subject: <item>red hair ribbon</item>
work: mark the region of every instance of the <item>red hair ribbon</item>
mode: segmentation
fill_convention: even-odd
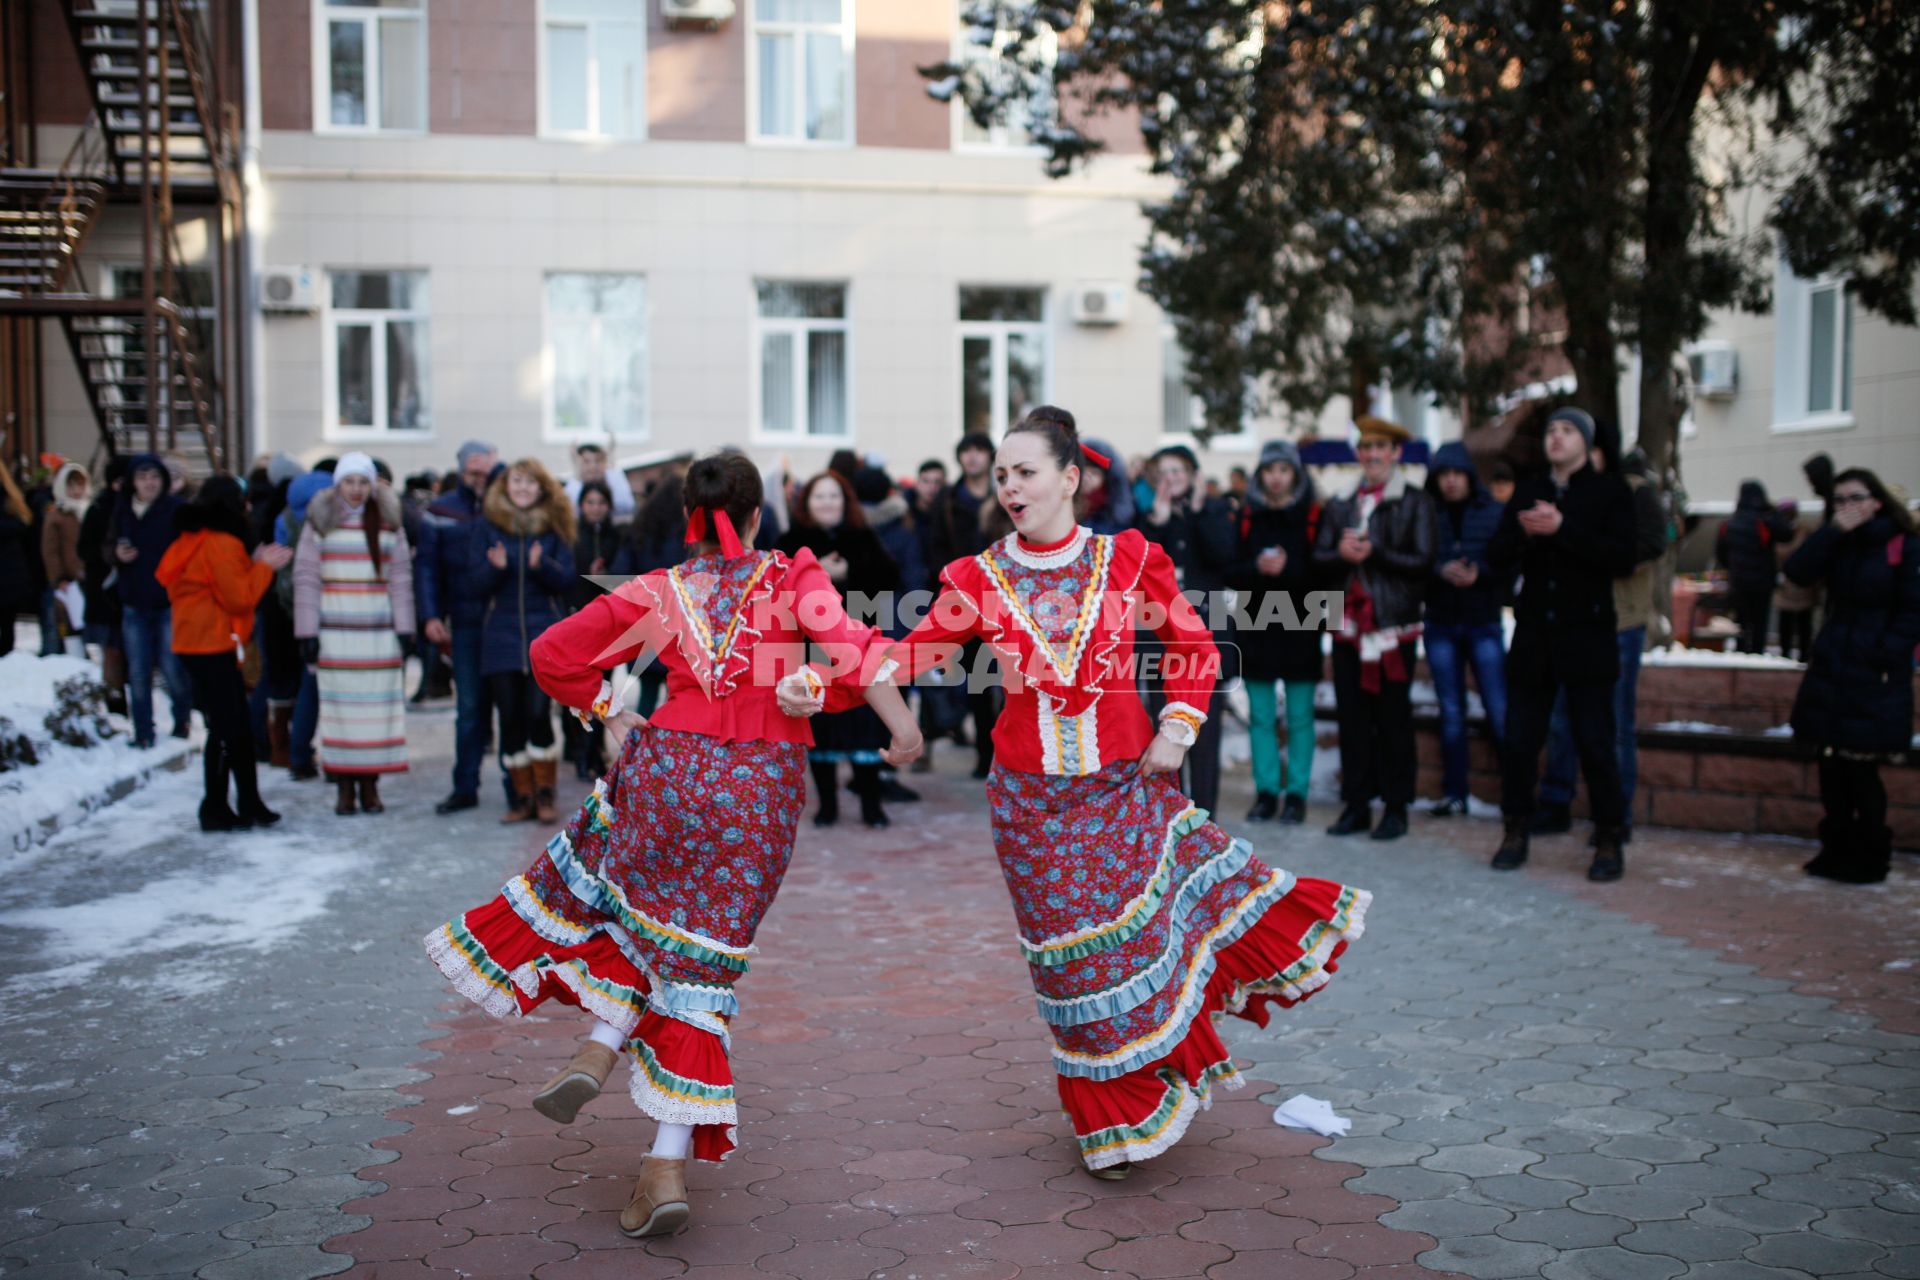
[[[723,557],[730,558],[741,556],[744,551],[732,521],[724,509],[714,508],[712,521],[717,541]],[[689,516],[685,541],[690,544],[700,543],[707,540],[707,508],[695,508]]]
[[[1103,470],[1109,469],[1112,461],[1096,450],[1083,443],[1079,443],[1078,447],[1087,461]]]

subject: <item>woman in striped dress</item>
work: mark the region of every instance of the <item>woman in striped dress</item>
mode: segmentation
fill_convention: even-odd
[[[334,469],[334,487],[314,496],[294,561],[295,629],[305,661],[316,669],[320,703],[319,752],[321,767],[338,788],[336,814],[351,815],[358,808],[372,814],[383,810],[378,791],[378,776],[407,769],[404,715],[404,651],[415,630],[410,551],[402,527],[399,499],[377,483],[374,463],[364,452],[346,454]]]

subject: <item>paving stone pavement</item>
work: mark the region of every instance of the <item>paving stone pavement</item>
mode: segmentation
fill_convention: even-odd
[[[448,716],[415,715],[416,764],[380,818],[334,819],[316,788],[271,784],[288,821],[271,836],[190,837],[194,779],[170,779],[8,865],[10,896],[0,911],[0,1272],[23,1276],[591,1275],[728,1277],[1392,1277],[1920,1276],[1920,989],[1912,971],[1920,880],[1904,858],[1889,886],[1861,891],[1805,884],[1795,844],[1638,833],[1624,885],[1586,887],[1578,840],[1543,841],[1526,872],[1498,877],[1484,869],[1491,824],[1416,819],[1414,837],[1388,846],[1272,827],[1244,829],[1272,862],[1375,889],[1371,927],[1330,989],[1304,1007],[1230,1036],[1255,1086],[1215,1105],[1176,1150],[1120,1184],[1076,1172],[977,796],[950,754],[889,832],[804,829],[788,885],[764,927],[736,1033],[743,1149],[692,1174],[698,1229],[671,1241],[627,1242],[613,1224],[652,1129],[616,1089],[560,1130],[524,1106],[582,1029],[577,1017],[494,1023],[451,998],[416,949],[424,929],[494,891],[546,834],[496,825],[487,811],[438,820]],[[1298,1090],[1330,1099],[1355,1126],[1333,1142],[1273,1127],[1270,1105]],[[1224,810],[1241,812],[1249,799],[1232,779]]]

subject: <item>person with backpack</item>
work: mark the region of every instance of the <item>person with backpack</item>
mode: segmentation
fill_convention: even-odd
[[[1903,757],[1912,739],[1914,654],[1920,643],[1920,541],[1913,516],[1872,471],[1854,468],[1836,475],[1831,492],[1834,514],[1785,562],[1784,575],[1795,584],[1825,587],[1827,608],[1789,719],[1796,741],[1815,752],[1824,815],[1819,824],[1820,851],[1803,869],[1811,875],[1850,884],[1878,883],[1887,877],[1892,844],[1880,763]]]
[[[1764,654],[1778,569],[1774,547],[1792,538],[1792,530],[1782,514],[1772,506],[1764,486],[1757,480],[1742,481],[1734,513],[1723,523],[1716,540],[1716,561],[1728,570],[1735,617],[1739,627],[1738,652]]]

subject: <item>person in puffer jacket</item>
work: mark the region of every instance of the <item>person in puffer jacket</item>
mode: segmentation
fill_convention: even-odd
[[[470,577],[485,584],[487,594],[481,626],[480,670],[497,713],[498,751],[509,778],[511,796],[503,822],[557,820],[555,788],[559,755],[549,698],[534,680],[530,657],[532,642],[568,614],[564,598],[574,582],[575,511],[564,490],[537,460],[525,457],[505,469],[488,487],[482,506],[483,526],[471,545],[476,563],[468,568]]]
[[[1772,506],[1764,486],[1755,479],[1741,483],[1735,511],[1724,523],[1716,539],[1716,561],[1728,570],[1736,620],[1739,626],[1738,651],[1745,653],[1765,652],[1773,594],[1779,572],[1775,549],[1792,537],[1792,528],[1781,513]]]
[[[1467,671],[1470,665],[1495,746],[1503,741],[1506,713],[1505,647],[1500,614],[1509,593],[1509,578],[1493,569],[1486,552],[1505,508],[1483,484],[1464,442],[1442,444],[1432,458],[1425,486],[1438,511],[1434,572],[1426,593],[1423,641],[1440,711],[1444,795],[1429,813],[1439,818],[1467,812],[1468,797]]]
[[[1887,823],[1887,793],[1878,769],[1883,761],[1903,757],[1911,738],[1915,652],[1920,643],[1920,542],[1912,515],[1871,471],[1851,468],[1835,477],[1832,490],[1833,519],[1810,535],[1783,567],[1788,580],[1803,586],[1825,585],[1828,606],[1790,717],[1795,740],[1816,752],[1824,816],[1819,824],[1820,852],[1804,868],[1809,874],[1847,883],[1876,883],[1886,879],[1893,838]]]

